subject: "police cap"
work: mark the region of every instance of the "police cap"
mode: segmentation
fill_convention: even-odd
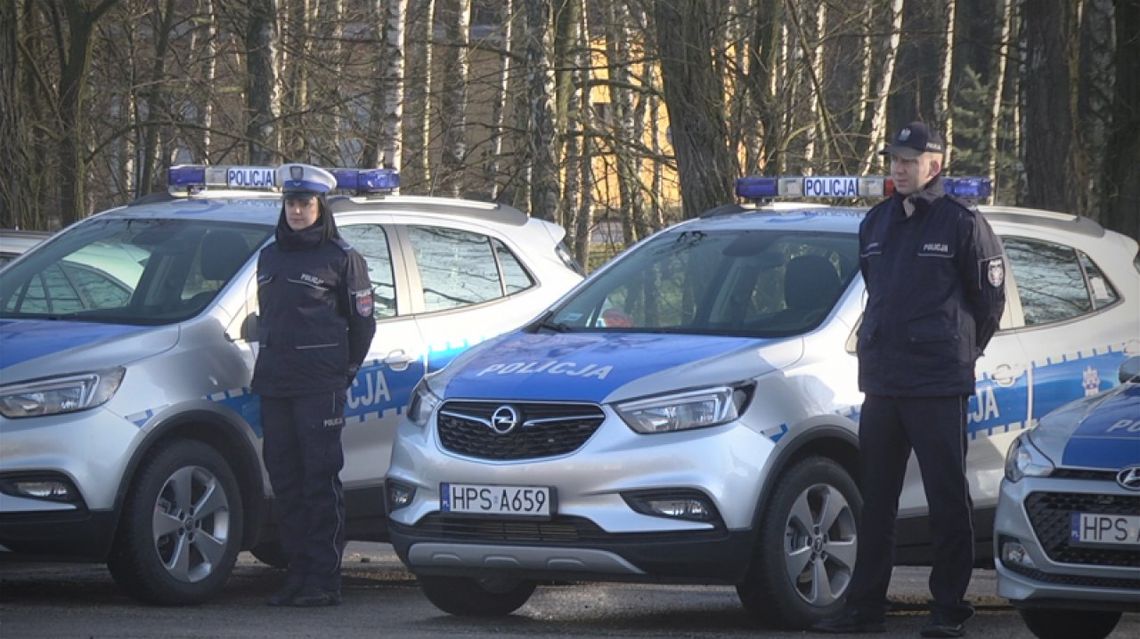
[[[896,155],[903,158],[912,159],[924,153],[941,153],[945,150],[943,143],[937,132],[933,131],[920,121],[916,121],[908,124],[899,130],[893,141],[880,151],[880,155]]]
[[[284,194],[325,194],[334,188],[336,184],[336,179],[334,175],[325,169],[305,164],[295,163],[281,165],[277,170],[277,179]]]

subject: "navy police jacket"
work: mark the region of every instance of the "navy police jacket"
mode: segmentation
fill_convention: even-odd
[[[371,284],[363,257],[342,240],[322,241],[321,223],[295,233],[282,219],[278,225],[276,240],[261,251],[258,262],[259,339],[260,347],[251,386],[254,392],[265,396],[288,397],[343,390],[348,387],[367,354],[375,329]]]
[[[860,225],[860,266],[867,290],[866,306],[858,334],[859,386],[864,393],[892,396],[949,396],[974,394],[976,362],[998,327],[1004,307],[1004,279],[1006,266],[1002,244],[981,214],[944,192],[941,177],[937,177],[923,190],[908,197],[915,210],[909,218],[904,211],[904,196],[897,194],[873,207]]]

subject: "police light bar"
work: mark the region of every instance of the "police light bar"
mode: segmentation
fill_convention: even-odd
[[[237,189],[276,190],[276,167],[227,165],[212,166],[198,165],[177,165],[168,168],[168,187],[174,190],[194,191],[209,187],[221,187]]]
[[[737,179],[735,189],[737,196],[747,200],[766,200],[780,197],[801,198],[880,198],[894,194],[894,184],[890,178],[879,176],[860,177],[856,176],[810,176],[780,177],[751,176]],[[982,177],[966,177],[962,178],[942,178],[946,194],[965,199],[981,199],[989,196],[992,189],[990,179]]]
[[[394,169],[354,169],[336,168],[331,170],[337,181],[336,189],[351,191],[361,194],[370,193],[387,193],[392,192],[399,188],[399,175]]]

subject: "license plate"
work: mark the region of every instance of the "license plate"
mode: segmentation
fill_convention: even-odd
[[[1140,516],[1128,515],[1117,515],[1086,513],[1071,513],[1071,543],[1077,545],[1104,545],[1140,547]]]
[[[440,488],[441,508],[444,512],[494,515],[537,516],[549,517],[553,512],[553,490],[548,487],[487,485],[447,483],[442,483]]]

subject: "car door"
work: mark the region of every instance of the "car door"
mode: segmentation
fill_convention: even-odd
[[[1137,318],[1120,317],[1121,293],[1089,254],[1060,241],[1026,237],[1007,237],[1004,242],[1017,282],[1017,293],[1024,312],[1024,327],[1018,335],[1032,361],[1031,372],[1032,385],[1030,419],[1035,422],[1049,412],[1070,401],[1108,389],[1117,384],[1117,370],[1126,356],[1124,344],[1136,338]]]
[[[491,231],[470,226],[445,226],[426,222],[422,224],[402,224],[399,231],[407,246],[412,267],[409,276],[413,292],[418,292],[416,319],[426,343],[428,372],[440,369],[469,347],[521,325],[543,310],[546,300],[538,296],[515,295],[527,291],[536,285],[536,280],[504,238],[499,237]]]
[[[424,342],[411,310],[403,255],[391,229],[380,216],[352,215],[337,219],[342,237],[363,256],[367,264],[374,293],[374,314],[377,321],[376,333],[363,365],[348,391],[346,407],[346,424],[342,438],[346,463],[340,477],[348,490],[379,486],[386,471],[396,426],[409,400],[411,391],[425,374]]]

